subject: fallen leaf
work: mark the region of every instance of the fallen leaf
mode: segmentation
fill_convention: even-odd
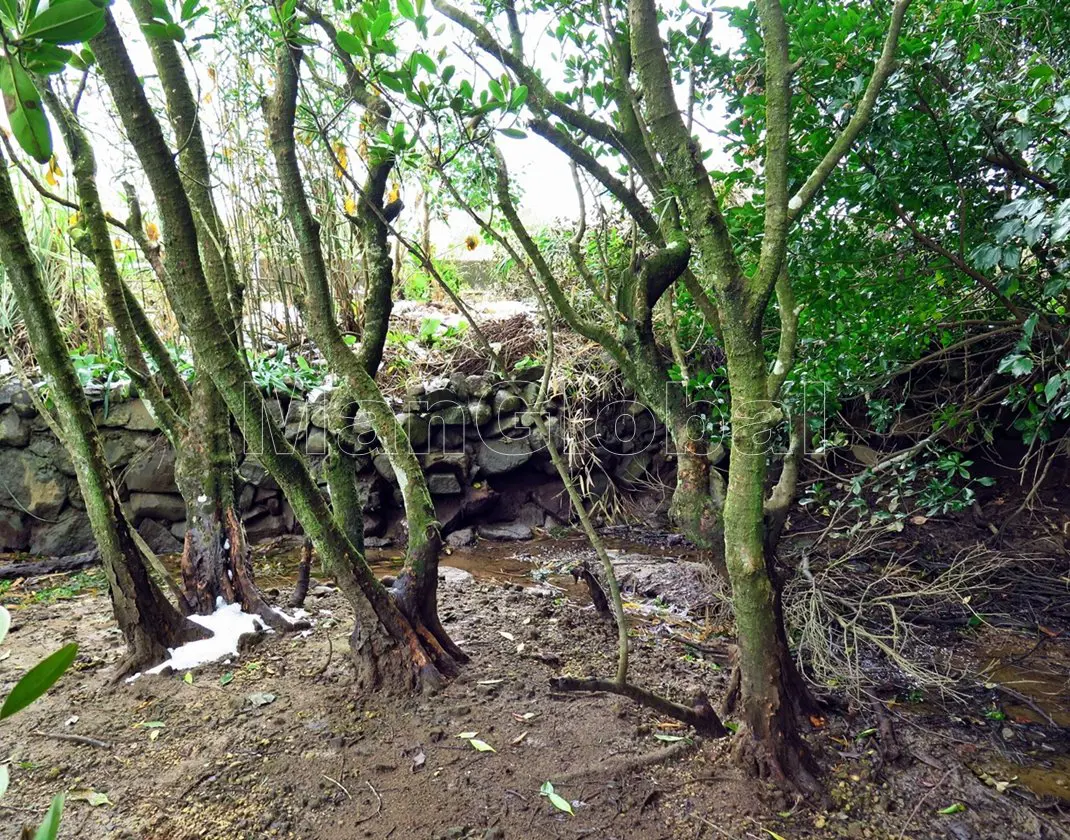
[[[504,638],[510,641],[515,641],[515,635],[509,632],[505,631],[498,630],[499,634]]]
[[[87,789],[78,789],[70,791],[67,795],[67,799],[73,801],[86,801],[90,806],[112,805],[112,803],[106,794]]]
[[[469,731],[460,733],[457,737],[464,739],[470,739],[474,738],[478,735],[478,731]]]
[[[411,772],[417,772],[425,766],[426,762],[426,755],[421,749],[413,758],[411,769]]]
[[[72,726],[77,723],[79,719],[79,715],[73,715],[65,721],[65,726]]]
[[[476,684],[483,686],[487,686],[496,685],[504,682],[506,680],[498,678],[500,679],[491,679],[481,680]]]
[[[247,696],[247,700],[253,708],[259,708],[273,703],[277,699],[275,694],[265,692],[255,692]]]
[[[783,836],[769,829],[763,828],[762,830],[766,832],[769,836],[773,838],[773,840],[787,840]]]
[[[220,678],[220,685],[225,686],[232,682],[234,678],[233,672],[225,672]]]
[[[554,807],[559,810],[574,816],[575,813],[570,802],[556,793],[551,782],[545,781],[540,789],[540,795],[546,796]]]
[[[684,736],[674,735],[663,733],[655,733],[654,737],[659,740],[672,743],[686,740]]]
[[[191,671],[187,671],[183,677],[183,682],[190,685],[194,684],[194,677]]]
[[[519,745],[526,737],[528,733],[526,730],[519,735],[510,742],[514,745]]]
[[[937,811],[938,814],[945,815],[952,815],[966,811],[966,807],[961,803],[955,803]]]
[[[472,738],[468,740],[472,747],[481,752],[497,752],[490,744],[478,739]]]

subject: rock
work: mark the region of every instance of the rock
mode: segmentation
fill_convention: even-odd
[[[184,500],[179,494],[132,492],[127,503],[131,516],[135,524],[145,517],[163,520],[170,523],[184,520],[186,516],[186,509]]]
[[[480,401],[473,401],[468,404],[467,409],[472,423],[476,426],[482,426],[488,423],[492,419],[493,415],[492,409],[487,403]]]
[[[452,470],[459,475],[467,475],[470,464],[470,457],[465,452],[448,452],[436,451],[419,455],[419,461],[425,472],[430,473]]]
[[[393,468],[387,455],[381,452],[373,457],[373,465],[376,471],[382,478],[391,483],[397,485],[397,480]]]
[[[500,417],[489,425],[486,429],[480,431],[480,436],[484,439],[489,439],[503,436],[513,431],[518,427],[520,418],[516,413],[511,413]]]
[[[449,583],[453,583],[466,584],[474,581],[473,575],[469,572],[455,567],[440,565],[438,571],[439,580]]]
[[[278,485],[256,455],[249,454],[238,470],[239,477],[252,485],[273,489],[278,489]]]
[[[503,415],[516,412],[527,407],[522,397],[505,389],[501,389],[494,392],[493,403],[493,408],[494,412],[498,417],[502,417]]]
[[[55,519],[67,500],[68,479],[57,471],[54,466],[38,456],[21,449],[2,449],[0,453],[0,487],[4,488],[0,495],[0,506],[16,508],[39,519],[46,520]]]
[[[449,546],[456,548],[468,547],[474,544],[476,539],[474,529],[469,527],[452,532],[446,536],[446,541]]]
[[[326,455],[328,448],[328,440],[325,432],[321,429],[317,428],[313,428],[311,432],[309,433],[304,445],[304,451],[306,455]]]
[[[138,532],[152,551],[157,554],[177,554],[183,551],[183,544],[169,529],[167,525],[153,519],[144,519],[137,528]]]
[[[138,455],[152,446],[158,438],[153,435],[138,433],[134,433],[124,429],[108,429],[103,432],[103,446],[105,456],[113,470],[120,470],[124,468]]]
[[[237,508],[239,513],[244,513],[251,509],[258,489],[252,484],[244,484],[237,500]]]
[[[541,365],[534,365],[514,373],[514,380],[527,383],[539,383],[544,375],[544,367]]]
[[[463,405],[455,403],[436,410],[429,419],[431,423],[437,422],[446,426],[463,426],[467,424],[471,421],[471,416],[467,405]]]
[[[570,500],[566,491],[558,483],[540,485],[532,490],[531,499],[542,508],[545,512],[559,521],[566,522],[570,520],[572,513]]]
[[[180,541],[184,541],[188,528],[187,524],[184,519],[183,521],[172,524],[169,530],[176,539]]]
[[[624,457],[613,471],[614,476],[623,484],[632,485],[641,481],[646,477],[654,455],[645,449],[632,455]]]
[[[463,493],[463,489],[456,476],[450,473],[431,473],[427,478],[428,490],[433,495],[455,495]]]
[[[675,560],[638,554],[624,554],[613,557],[613,564],[623,591],[633,592],[644,597],[659,597],[671,604],[684,608],[696,608],[710,601],[714,596],[710,590],[708,567],[703,563]]]
[[[29,441],[30,433],[30,424],[25,421],[14,408],[7,408],[0,415],[0,444],[18,447],[26,446]]]
[[[31,532],[28,518],[19,511],[6,508],[0,508],[0,551],[9,552],[19,552],[27,550],[30,544]]]
[[[25,389],[17,379],[13,379],[0,387],[0,406],[11,406],[19,416],[25,419],[33,418],[37,413],[31,394]]]
[[[529,439],[518,439],[501,438],[488,441],[481,441],[476,452],[476,460],[485,475],[492,476],[507,473],[521,466],[531,459],[533,453]]]
[[[69,477],[76,477],[74,466],[66,449],[49,430],[33,434],[28,447],[29,451],[53,465],[60,472]]]
[[[88,551],[96,546],[97,541],[92,531],[88,517],[84,512],[69,507],[55,522],[41,522],[33,526],[29,549],[32,554],[51,556],[63,556]]]
[[[245,524],[247,538],[251,543],[261,541],[287,532],[286,521],[282,515],[264,514]]]
[[[501,541],[518,541],[531,539],[533,535],[531,527],[522,523],[502,523],[490,525],[482,525],[477,528],[479,536],[485,539]]]
[[[472,374],[465,378],[466,389],[470,397],[480,400],[484,400],[490,396],[493,391],[494,385],[490,377],[486,375]]]
[[[309,431],[311,410],[309,406],[304,400],[294,398],[290,403],[286,415],[284,425],[284,437],[292,442]]]
[[[418,414],[406,412],[396,415],[396,419],[405,431],[411,445],[417,451],[427,443],[429,436],[429,424],[426,418]]]
[[[108,428],[120,427],[129,429],[133,431],[156,431],[158,426],[143,400],[137,398],[117,403],[110,403],[106,415],[102,406],[95,413],[95,418],[98,426]]]
[[[162,438],[159,446],[139,454],[133,459],[123,477],[129,490],[134,491],[157,493],[174,493],[178,491],[175,482],[175,452]]]
[[[545,518],[545,514],[542,508],[536,503],[529,502],[522,505],[519,509],[515,518],[518,523],[533,527],[542,527]]]

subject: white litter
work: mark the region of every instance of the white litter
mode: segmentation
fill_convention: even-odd
[[[190,642],[170,651],[171,657],[146,672],[155,675],[168,667],[178,671],[182,671],[229,657],[237,656],[239,639],[243,636],[265,628],[265,624],[259,616],[243,612],[239,603],[227,604],[219,597],[215,612],[209,615],[191,615],[188,619],[213,633],[210,638]]]

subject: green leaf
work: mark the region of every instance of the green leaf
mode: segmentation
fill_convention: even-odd
[[[24,708],[41,696],[57,681],[73,662],[78,652],[78,645],[72,643],[55,652],[25,674],[13,688],[0,709],[0,720],[6,719]]]
[[[105,10],[89,0],[65,0],[61,3],[54,3],[33,18],[22,32],[22,39],[37,38],[56,44],[71,44],[89,40],[103,29],[105,21]]]
[[[393,20],[393,14],[388,10],[378,16],[372,23],[370,29],[370,34],[373,41],[381,39],[388,31]]]
[[[527,137],[526,132],[515,128],[504,128],[499,130],[504,136],[515,139],[523,139]]]
[[[966,807],[961,803],[955,803],[937,811],[938,814],[945,815],[952,815],[966,811]]]
[[[1,605],[0,607],[0,643],[2,643],[6,637],[10,627],[11,619],[9,611]]]
[[[416,16],[416,11],[411,1],[412,0],[398,0],[397,4],[398,10],[402,16],[410,20],[415,20]]]
[[[337,45],[348,54],[361,56],[365,54],[365,47],[363,43],[357,36],[345,31],[338,31],[336,38]]]
[[[47,813],[45,819],[39,827],[34,835],[34,840],[54,840],[58,835],[64,804],[64,794],[58,794],[52,801]]]
[[[470,745],[479,752],[496,752],[496,750],[490,745],[484,741],[472,737],[469,741]]]
[[[234,678],[233,672],[225,672],[220,678],[220,685],[225,686],[232,682]]]
[[[17,0],[0,0],[0,18],[8,27],[13,28],[16,26],[19,20],[19,12]]]
[[[191,671],[187,671],[183,677],[183,682],[190,685],[194,684],[194,676]]]
[[[554,807],[559,810],[574,816],[574,811],[570,802],[556,793],[552,784],[550,781],[545,781],[540,789],[540,795],[546,796]]]
[[[528,94],[528,89],[526,85],[520,85],[512,91],[510,99],[510,107],[514,109],[519,108],[526,101]]]
[[[14,57],[8,55],[0,71],[0,83],[11,129],[21,147],[39,163],[48,163],[52,152],[52,142],[49,124],[43,110],[41,98],[30,76]]]

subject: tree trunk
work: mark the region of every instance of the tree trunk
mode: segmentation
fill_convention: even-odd
[[[266,108],[270,144],[276,163],[284,203],[299,246],[306,290],[304,308],[309,331],[327,360],[330,370],[341,377],[348,396],[368,415],[372,427],[394,471],[404,503],[408,528],[405,566],[392,589],[393,598],[425,642],[450,664],[468,659],[443,629],[437,613],[438,558],[441,547],[441,537],[426,479],[405,432],[368,371],[378,364],[379,350],[358,356],[347,346],[337,324],[323,255],[319,222],[313,217],[303,186],[294,137],[294,126],[302,50],[293,44],[281,45],[276,66],[276,92]],[[378,202],[380,214],[386,175],[378,172],[361,197],[364,223],[358,227],[367,270],[380,288],[393,280],[385,226],[377,222],[369,203]],[[372,335],[385,337],[385,324],[379,324]],[[378,302],[379,318],[390,315]]]
[[[764,507],[768,449],[767,436],[780,415],[766,398],[765,360],[761,350],[760,325],[748,330],[726,318],[726,340],[729,347],[728,367],[732,400],[732,440],[727,495],[723,514],[726,564],[731,583],[740,657],[740,682],[745,726],[737,736],[737,755],[759,775],[790,782],[809,794],[817,790],[807,749],[799,736],[797,720],[799,713],[810,706],[809,694],[792,660],[783,625],[780,597],[770,573],[764,538]]]
[[[74,370],[46,288],[27,239],[5,161],[0,156],[0,252],[41,371],[51,387],[65,444],[68,449],[108,580],[114,613],[127,645],[127,653],[115,676],[165,657],[168,648],[176,646],[188,635],[184,619],[150,578],[147,563],[133,537],[132,528],[124,514],[112,473],[105,457],[90,407]]]
[[[211,300],[200,257],[193,212],[181,182],[175,161],[125,48],[124,40],[110,12],[106,12],[104,29],[90,41],[103,75],[115,101],[115,106],[145,172],[159,208],[170,258],[170,271],[164,273],[164,286],[182,327],[196,350],[204,374],[210,376],[249,445],[279,484],[322,559],[332,571],[355,612],[356,626],[351,640],[359,687],[404,690],[437,687],[453,662],[427,646],[372,573],[362,557],[333,521],[325,500],[305,463],[266,412],[265,404],[237,347],[228,335]]]

